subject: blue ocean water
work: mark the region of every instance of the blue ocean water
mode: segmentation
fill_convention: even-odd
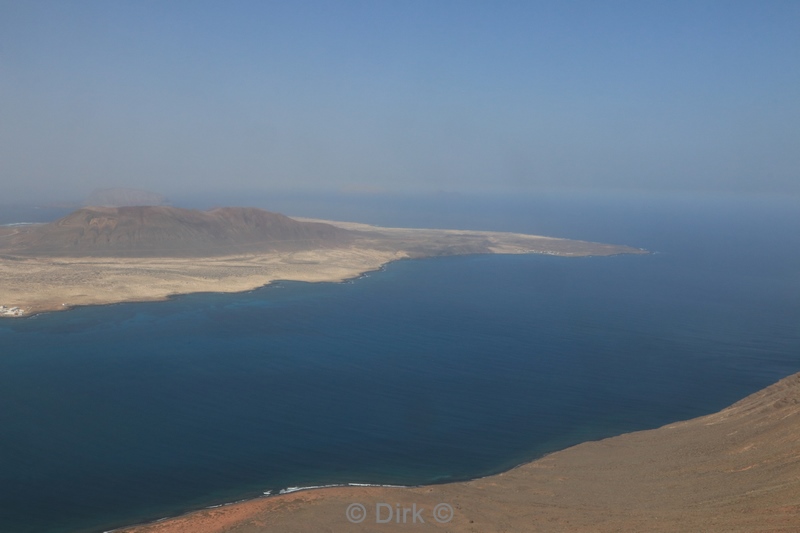
[[[0,321],[0,532],[100,531],[288,487],[353,482],[396,484],[434,483],[487,475],[579,442],[661,425],[714,411],[800,369],[800,215],[794,200],[724,198],[552,198],[444,201],[449,205],[419,225],[513,230],[629,244],[657,252],[650,255],[579,259],[544,256],[471,256],[395,262],[382,270],[343,284],[285,282],[238,295],[194,294],[163,302],[87,307],[20,320]],[[363,213],[366,222],[385,222],[392,209]]]

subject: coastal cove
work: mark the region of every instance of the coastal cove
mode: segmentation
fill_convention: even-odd
[[[781,250],[760,237],[772,221],[746,235],[733,223],[729,235],[740,240],[703,240],[712,223],[689,218],[685,225],[699,240],[685,241],[666,236],[615,234],[601,240],[647,247],[655,254],[573,258],[538,255],[478,255],[391,262],[384,269],[344,283],[281,282],[241,294],[190,294],[159,302],[80,307],[67,312],[0,322],[3,484],[0,495],[5,504],[0,531],[34,532],[101,531],[291,487],[355,482],[408,485],[450,482],[493,474],[574,444],[711,413],[800,369],[796,286],[797,249],[789,239]]]

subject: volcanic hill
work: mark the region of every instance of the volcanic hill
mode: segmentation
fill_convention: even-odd
[[[163,195],[149,191],[129,188],[108,188],[106,189],[98,189],[92,192],[81,205],[86,206],[119,207],[134,206],[158,206],[169,205],[169,200]]]
[[[140,206],[136,207],[89,207],[80,209],[54,222],[20,229],[9,241],[3,252],[26,255],[111,257],[200,256],[206,257],[239,253],[317,249],[346,244],[351,238],[351,231],[322,223],[297,221],[283,215],[254,208],[228,207],[202,211],[163,206]]]

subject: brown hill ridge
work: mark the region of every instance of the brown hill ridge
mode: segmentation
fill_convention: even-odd
[[[94,191],[88,196],[83,204],[85,206],[121,207],[126,206],[154,206],[169,205],[169,200],[164,196],[160,194],[143,190],[127,188],[108,188],[106,189],[98,189]]]
[[[647,431],[637,432],[575,446],[501,474],[467,482],[410,488],[349,487],[321,489],[270,497],[192,513],[178,518],[123,530],[128,533],[261,533],[267,531],[315,532],[320,531],[365,531],[400,532],[413,530],[463,532],[734,532],[800,532],[800,374],[795,374],[717,413]],[[417,506],[425,523],[375,523],[375,511],[377,503],[387,503],[396,509]],[[367,517],[359,524],[350,523],[345,514],[352,503],[363,504]],[[452,520],[439,524],[431,513],[440,502],[453,507]]]
[[[89,207],[78,210],[55,222],[29,227],[15,235],[5,252],[24,255],[120,257],[187,256],[214,256],[246,252],[313,249],[346,243],[351,235],[349,231],[328,224],[297,221],[283,215],[254,208],[229,207],[202,211],[163,206],[139,206],[135,207]]]

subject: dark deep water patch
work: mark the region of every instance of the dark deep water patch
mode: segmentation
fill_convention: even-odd
[[[163,302],[91,307],[0,324],[0,531],[45,532],[100,530],[290,486],[351,482],[415,484],[468,478],[495,472],[567,445],[709,413],[800,369],[800,244],[797,212],[780,205],[746,209],[730,203],[652,207],[645,211],[605,204],[582,215],[591,235],[569,235],[648,247],[655,255],[572,259],[541,256],[476,256],[393,263],[385,271],[345,284],[284,283],[240,295],[190,295]],[[512,230],[538,232],[522,208],[496,214],[499,226],[517,220]],[[572,218],[563,230],[578,231]]]

